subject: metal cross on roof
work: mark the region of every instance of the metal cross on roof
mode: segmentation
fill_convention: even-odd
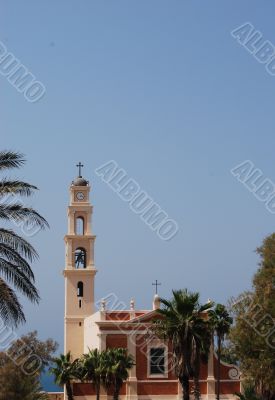
[[[79,168],[79,177],[83,176],[81,174],[81,168],[85,166],[83,165],[80,161],[79,164],[75,165]]]
[[[154,290],[156,290],[156,294],[158,294],[158,286],[159,286],[162,284],[157,281],[159,280],[156,280],[155,283],[152,283],[153,287],[154,285],[156,289]]]

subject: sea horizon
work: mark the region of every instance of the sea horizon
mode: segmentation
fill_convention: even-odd
[[[46,372],[42,375],[41,380],[41,384],[44,391],[49,392],[63,392],[63,388],[62,388],[54,383],[54,379],[53,376],[50,375],[49,372]]]

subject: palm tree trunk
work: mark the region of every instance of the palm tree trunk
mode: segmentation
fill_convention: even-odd
[[[195,400],[200,400],[200,382],[199,384],[200,370],[201,354],[197,347],[196,351],[194,363],[193,374],[194,372],[194,394]]]
[[[183,394],[183,400],[189,400],[189,377],[186,375],[184,375],[179,379],[182,386]]]
[[[221,338],[222,337],[218,336],[218,358],[217,375],[217,400],[221,399],[220,398],[220,383],[221,363]]]
[[[113,400],[119,400],[120,387],[119,385],[115,385],[114,389]]]
[[[72,389],[71,384],[69,381],[67,384],[66,382],[66,388],[67,396],[68,400],[74,400],[73,393]]]
[[[100,388],[101,390],[100,384],[96,384],[94,385],[96,392],[96,400],[100,400]]]
[[[195,400],[200,400],[200,391],[199,376],[196,374],[195,373],[194,380],[194,394]]]

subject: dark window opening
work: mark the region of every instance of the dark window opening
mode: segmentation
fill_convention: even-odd
[[[82,301],[80,299],[79,301],[79,307],[80,309],[82,305]]]
[[[75,251],[75,268],[86,268],[86,252],[84,248],[77,248]]]
[[[150,375],[159,374],[164,374],[165,372],[165,349],[163,348],[151,348],[150,351]]]
[[[77,297],[83,297],[84,291],[84,287],[83,282],[79,281],[81,282],[78,282],[77,287]]]

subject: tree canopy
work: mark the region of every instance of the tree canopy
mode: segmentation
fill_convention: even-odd
[[[39,340],[36,330],[14,341],[8,351],[0,353],[0,400],[5,400],[9,399],[16,400],[42,400],[47,399],[46,394],[42,392],[40,381],[41,374],[51,363],[53,355],[57,348],[57,343],[51,339],[44,341]],[[40,360],[40,364],[36,364],[37,368],[31,369],[28,368],[28,358],[31,366],[32,361],[36,359]]]
[[[254,276],[252,290],[244,293],[233,303],[232,307],[234,318],[234,324],[229,336],[231,343],[231,348],[234,355],[238,358],[243,377],[255,387],[258,394],[264,398],[269,400],[275,398],[275,295],[275,233],[264,239],[262,246],[256,250],[260,257],[259,267]]]

